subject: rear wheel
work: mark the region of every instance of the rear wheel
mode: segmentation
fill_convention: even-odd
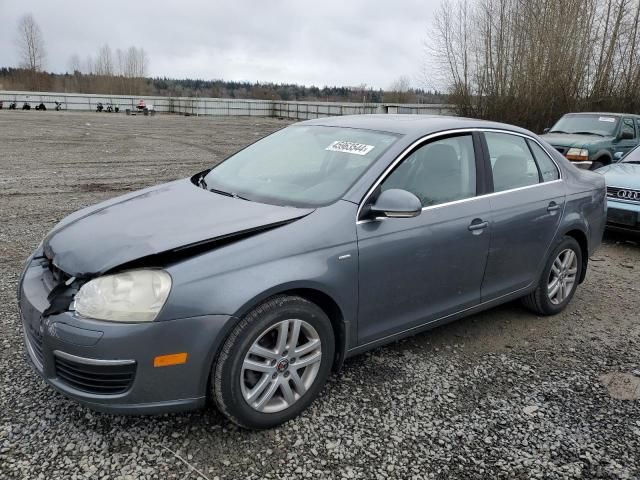
[[[556,245],[548,259],[536,289],[531,293],[523,298],[524,305],[531,310],[540,315],[553,315],[562,311],[568,304],[575,293],[582,270],[582,254],[580,246],[573,237],[565,236]]]
[[[261,429],[273,427],[295,417],[307,407],[319,393],[330,372],[334,354],[334,335],[328,316],[316,305],[298,296],[278,296],[262,304],[247,315],[235,328],[226,341],[212,373],[213,396],[220,411],[235,423],[246,428]]]

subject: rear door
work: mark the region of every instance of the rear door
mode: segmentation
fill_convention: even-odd
[[[482,302],[489,301],[522,289],[537,281],[537,275],[558,228],[565,202],[565,190],[558,167],[536,141],[520,135],[504,132],[484,132],[484,143],[487,167],[492,173],[493,193],[490,197],[493,222],[491,228],[491,241],[486,270],[481,290]]]

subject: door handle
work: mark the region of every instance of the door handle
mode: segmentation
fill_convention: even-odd
[[[561,206],[552,201],[548,206],[547,209],[548,212],[551,213],[555,212],[559,210],[560,210]]]
[[[468,230],[474,232],[483,230],[488,227],[489,224],[488,221],[483,221],[480,219],[476,219],[472,221],[472,223],[468,226]]]

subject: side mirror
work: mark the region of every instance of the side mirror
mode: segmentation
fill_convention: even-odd
[[[616,162],[620,161],[623,157],[624,156],[624,152],[615,152],[613,156],[614,161]]]
[[[397,189],[390,189],[382,192],[374,203],[368,208],[371,216],[376,217],[399,218],[410,218],[418,216],[422,211],[422,206],[421,202],[416,195],[405,190]]]
[[[543,130],[543,134],[547,134],[550,130],[550,128],[544,128]]]
[[[632,131],[626,130],[622,130],[620,135],[620,139],[622,140],[629,139],[633,139],[634,135]]]

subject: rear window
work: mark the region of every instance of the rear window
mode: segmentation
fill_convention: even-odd
[[[549,156],[536,142],[528,141],[530,147],[540,170],[541,175],[544,182],[551,181],[559,179],[559,175],[558,168]]]
[[[498,192],[535,184],[539,183],[539,174],[537,166],[524,138],[516,135],[486,132],[485,136],[491,161],[494,187],[494,191]]]

